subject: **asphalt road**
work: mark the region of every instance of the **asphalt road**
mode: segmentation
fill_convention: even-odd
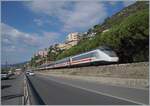
[[[9,78],[10,79],[5,80],[1,80],[1,104],[4,105],[22,105],[23,103],[23,95],[24,97],[23,92],[23,85],[24,75],[22,74],[20,75],[14,75]]]
[[[73,79],[61,77],[51,76],[52,75],[41,74],[40,76],[46,77],[51,80],[62,83],[76,87],[80,88],[84,88],[84,89],[88,90],[92,91],[91,90],[95,92],[95,91],[102,94],[110,96],[117,97],[117,98],[129,101],[138,103],[139,104],[149,104],[149,91],[148,87],[147,89],[140,89],[130,88],[118,86],[114,86],[106,84],[104,84],[96,82],[90,82],[85,80]]]
[[[40,75],[36,74],[35,76],[29,76],[29,78],[32,84],[35,88],[35,89],[38,93],[44,103],[48,105],[134,105],[139,103],[137,102],[131,101],[128,99],[123,99],[119,97],[110,95],[107,93],[103,93],[95,89],[89,88],[91,89],[87,89],[87,87],[81,86],[76,86],[73,81],[72,84],[71,84],[64,80],[65,79],[51,77],[49,76]],[[118,88],[117,90],[116,88],[116,94],[118,90],[122,88]],[[90,85],[88,86],[92,86],[94,85]],[[110,91],[112,88],[111,86]],[[95,88],[97,88],[96,85]],[[110,86],[105,86],[108,87]],[[110,88],[105,88],[108,89]],[[125,92],[127,92],[126,90]],[[135,93],[137,93],[136,91]],[[100,85],[99,86],[100,88]]]

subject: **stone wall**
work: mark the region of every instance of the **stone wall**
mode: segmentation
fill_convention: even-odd
[[[52,73],[55,74],[60,74],[73,75],[88,76],[105,77],[123,78],[144,79],[148,79],[149,77],[149,63],[147,62],[140,62],[140,63],[124,64],[107,65],[103,66],[92,66],[88,67],[72,68],[56,69],[47,70],[47,71]]]
[[[88,67],[72,68],[54,69],[43,71],[37,72],[37,73],[46,75],[50,75],[54,76],[67,78],[72,79],[76,79],[90,81],[94,82],[101,83],[118,86],[128,87],[133,88],[137,88],[148,89],[149,87],[149,63],[147,62],[139,62],[141,63],[123,64],[108,65],[102,66],[92,66]]]

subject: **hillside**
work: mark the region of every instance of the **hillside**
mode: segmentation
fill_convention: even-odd
[[[138,11],[140,11],[144,9],[149,8],[149,6],[148,2],[144,1],[146,2],[144,2],[139,1],[123,9],[119,12],[115,14],[111,17],[106,18],[104,22],[105,23],[99,24],[94,26],[93,29],[89,30],[92,32],[102,32],[102,31],[110,28],[114,25],[116,25],[120,23],[122,22],[120,21],[122,21],[127,17],[132,14]]]
[[[63,52],[59,55],[58,55],[57,59],[65,58],[66,57],[80,53],[91,50],[100,46],[105,45],[106,45],[114,49],[119,57],[121,63],[129,62],[148,61],[149,51],[149,13],[148,2],[144,1],[140,1],[142,2],[137,2],[134,4],[124,9],[111,17],[106,19],[101,25],[95,25],[94,28],[92,28],[91,32],[95,32],[97,33],[95,37],[93,39],[89,39],[81,41],[79,44]],[[110,30],[104,33],[102,31],[106,29],[108,29]]]

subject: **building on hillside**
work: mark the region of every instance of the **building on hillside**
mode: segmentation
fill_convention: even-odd
[[[90,38],[94,37],[96,34],[96,32],[93,32],[89,34],[88,33],[87,37]]]
[[[86,37],[87,36],[87,32],[80,32],[79,34],[78,32],[79,40],[80,40]]]
[[[39,50],[36,54],[35,52],[35,56],[39,56],[43,57],[47,56],[48,52],[48,50],[46,49],[42,50]]]
[[[87,32],[83,32],[79,33],[80,38],[82,36],[86,36],[87,34]]]
[[[72,47],[73,46],[77,45],[80,40],[80,33],[76,32],[72,32],[74,33],[71,33],[67,35],[65,43],[58,44],[57,47],[61,49],[62,50],[68,49]]]
[[[108,29],[104,30],[101,32],[104,33],[110,30]]]
[[[67,46],[67,48],[71,48],[73,46],[77,45],[79,41],[80,40],[76,40],[74,41],[70,41],[65,43]]]
[[[71,48],[73,45],[76,45],[72,43],[76,43],[74,41],[72,42],[68,42],[62,43],[57,46],[59,49],[64,50]]]
[[[66,49],[68,49],[72,47],[73,46],[77,45],[80,40],[80,37],[81,33],[75,32],[68,34],[65,44],[66,44]]]
[[[58,48],[62,50],[65,50],[66,48],[66,44],[65,43],[61,43],[57,45]]]
[[[78,32],[74,32],[69,34],[68,35],[66,39],[66,42],[77,41],[81,40],[80,39],[79,33]]]

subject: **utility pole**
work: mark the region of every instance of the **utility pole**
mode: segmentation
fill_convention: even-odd
[[[5,63],[6,67],[5,66],[6,69],[6,73],[7,71],[7,57],[6,60],[6,65]]]
[[[46,51],[46,72],[47,70],[47,59],[48,55],[47,52],[47,48]]]

